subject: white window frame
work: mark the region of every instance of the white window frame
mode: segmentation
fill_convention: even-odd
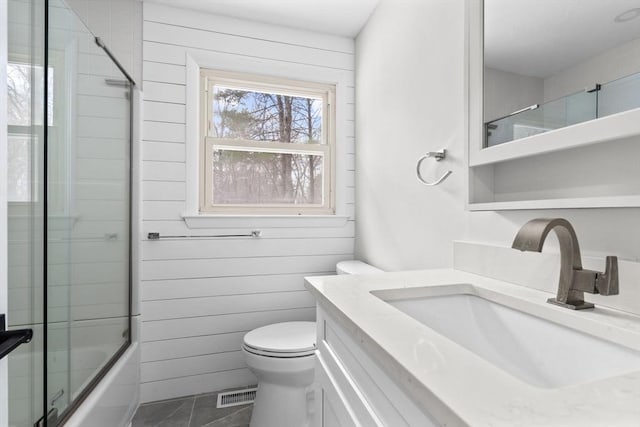
[[[50,135],[62,141],[74,141],[74,127],[71,117],[75,117],[75,104],[73,96],[67,96],[68,102],[61,108],[53,102],[53,111],[47,111],[53,116],[53,122],[49,125],[49,117],[43,117],[41,125],[33,123],[26,125],[7,125],[7,143],[9,135],[20,135],[31,136],[32,166],[37,173],[42,171],[43,153],[38,154],[45,131]],[[49,151],[48,156],[55,156],[57,161],[52,161],[49,170],[49,182],[56,186],[56,190],[60,194],[55,203],[49,200],[48,208],[51,217],[74,217],[73,208],[70,204],[73,199],[71,193],[72,189],[65,183],[74,182],[75,171],[68,166],[74,163],[71,160],[75,153],[71,151],[64,153],[62,158],[58,150]],[[66,47],[64,54],[56,53],[49,53],[49,72],[53,72],[53,98],[74,93],[73,87],[75,83],[75,69],[70,69],[68,65],[77,54],[77,46],[73,44]],[[24,216],[29,214],[32,204],[40,202],[40,192],[44,177],[37,175],[31,177],[31,197],[29,201],[8,200],[10,216]],[[5,67],[10,64],[20,64],[35,67],[31,63],[28,55],[9,54],[9,59]],[[63,121],[69,122],[66,127],[59,125]],[[46,94],[45,102],[48,102],[48,94]],[[42,64],[35,66],[42,68]],[[63,68],[65,73],[59,72]]]
[[[54,128],[54,124],[49,125],[48,118],[42,117],[43,123],[39,124],[32,123],[24,125],[13,125],[7,124],[6,128],[7,134],[7,150],[8,152],[9,137],[14,135],[17,136],[25,136],[29,137],[30,143],[30,156],[31,163],[29,168],[35,170],[36,175],[31,174],[30,179],[30,195],[29,200],[18,201],[7,199],[9,217],[19,217],[28,216],[34,203],[40,203],[40,198],[39,189],[42,178],[36,174],[41,171],[41,163],[42,159],[37,154],[46,128],[50,129]],[[32,69],[35,67],[42,67],[42,65],[35,66],[31,64],[29,55],[13,53],[9,55],[8,60],[4,67],[6,73],[6,68],[10,65],[23,65],[28,66]],[[11,159],[7,158],[7,168]],[[44,79],[44,68],[41,75]],[[57,85],[54,81],[54,90]],[[34,108],[32,100],[31,108]]]
[[[336,89],[335,85],[318,83],[245,73],[221,71],[201,68],[200,73],[200,116],[199,138],[200,142],[199,153],[199,212],[204,214],[275,215],[335,215],[335,143],[336,137],[335,124],[335,107]],[[323,160],[323,204],[213,204],[213,172],[210,166],[213,161],[213,154],[216,149],[309,155],[320,155]],[[307,144],[285,143],[219,138],[208,136],[210,113],[213,97],[212,88],[216,85],[227,85],[238,89],[295,96],[321,98],[323,102],[322,121],[322,141],[318,144]]]

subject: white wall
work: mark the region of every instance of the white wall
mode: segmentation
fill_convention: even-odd
[[[256,380],[246,367],[240,350],[244,333],[256,327],[279,321],[314,320],[315,302],[302,285],[304,275],[332,274],[337,261],[353,258],[354,223],[354,44],[351,40],[259,24],[147,3],[144,8],[144,65],[143,204],[141,298],[142,326],[142,401],[146,402],[252,384]],[[244,224],[232,218],[214,219],[203,229],[189,229],[181,217],[190,206],[187,174],[191,172],[186,155],[194,150],[185,125],[187,118],[186,54],[223,70],[246,71],[311,80],[339,74],[347,82],[337,107],[343,120],[339,124],[337,171],[339,175],[337,209],[345,218],[342,225],[315,221],[294,217],[277,223],[245,218]],[[263,230],[262,239],[184,239],[148,241],[145,236],[149,231],[168,235],[195,235],[245,233],[253,228]]]
[[[452,239],[463,239],[509,246],[520,226],[533,217],[562,216],[570,220],[576,228],[583,253],[592,255],[615,254],[623,259],[640,260],[640,209],[595,209],[495,212],[464,212],[465,187],[464,144],[466,144],[464,114],[464,0],[383,0],[370,21],[357,40],[357,184],[357,229],[356,256],[388,270],[452,266]],[[442,164],[425,166],[441,171],[449,167],[455,172],[446,182],[434,188],[421,187],[414,178],[414,164],[420,154],[446,146],[452,157]],[[634,283],[621,283],[621,293],[628,286],[639,286]],[[381,89],[384,88],[385,102],[379,102]],[[553,240],[546,244],[553,247]]]
[[[451,265],[452,240],[460,236],[464,222],[464,115],[463,82],[464,10],[462,1],[434,0],[383,0],[356,41],[356,65],[357,99],[356,130],[357,136],[356,179],[357,197],[356,252],[358,257],[386,270],[394,270]],[[454,173],[439,187],[425,187],[417,181],[415,174],[416,161],[427,151],[434,151],[447,148],[447,160],[443,162],[424,162],[424,176],[431,178],[450,168]]]
[[[490,94],[490,98],[484,100],[484,121],[490,121],[508,115],[514,112],[537,103],[543,104],[544,80],[540,78],[525,76],[510,72],[484,67],[484,87],[485,93]]]
[[[544,79],[544,101],[547,102],[582,90],[586,87],[590,87],[595,83],[606,83],[628,75],[640,72],[640,39],[636,39],[604,52]]]

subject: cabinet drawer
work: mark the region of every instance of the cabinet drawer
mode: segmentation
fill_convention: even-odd
[[[327,358],[327,349],[322,345],[325,351],[320,351],[318,355],[318,368],[316,372],[316,383],[320,389],[316,394],[320,401],[320,407],[316,407],[316,413],[321,414],[321,427],[380,427],[384,425],[376,418],[371,409],[351,382],[343,367],[329,354]]]
[[[435,419],[417,406],[405,392],[399,388],[387,373],[381,369],[358,343],[357,339],[350,334],[320,308],[318,312],[319,342],[319,352],[323,357],[323,361],[332,375],[340,375],[345,377],[344,383],[356,390],[355,394],[370,414],[371,418],[381,424],[364,424],[400,427],[406,426],[435,427],[440,425]]]

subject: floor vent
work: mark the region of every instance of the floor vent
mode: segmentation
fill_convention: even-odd
[[[250,388],[248,389],[243,389],[219,393],[217,401],[217,408],[223,408],[235,406],[248,404],[254,402],[256,394],[257,388]]]

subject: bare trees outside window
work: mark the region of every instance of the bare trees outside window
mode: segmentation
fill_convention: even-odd
[[[332,96],[332,88],[319,88],[313,84],[311,88],[273,85],[252,81],[229,81],[215,75],[208,75],[205,135],[205,166],[207,175],[205,198],[209,207],[224,206],[251,207],[284,207],[289,206],[327,209],[331,205],[328,192],[331,177],[330,127],[328,122],[329,100]]]

